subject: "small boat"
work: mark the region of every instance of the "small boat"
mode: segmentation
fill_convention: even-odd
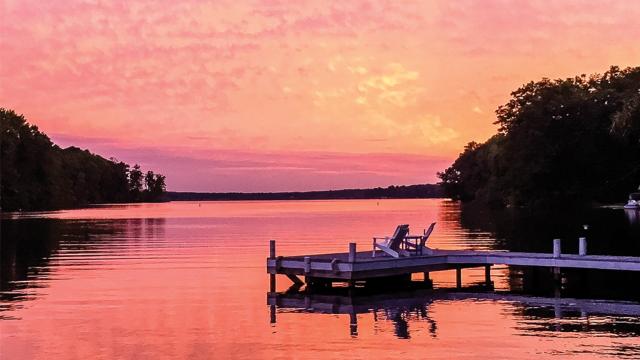
[[[629,199],[626,205],[624,205],[625,210],[626,209],[640,209],[640,192],[636,192],[638,193],[632,193],[629,195]]]

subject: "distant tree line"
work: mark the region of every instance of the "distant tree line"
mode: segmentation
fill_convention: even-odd
[[[84,206],[89,204],[149,201],[160,201],[165,193],[165,176],[149,171],[144,174],[138,165],[131,167],[126,163],[113,159],[109,160],[76,147],[62,149],[56,145],[34,125],[29,124],[22,115],[18,115],[12,110],[0,108],[0,204],[2,211],[31,210],[48,210]]]
[[[333,199],[372,199],[395,198],[437,198],[443,196],[440,186],[432,184],[425,184],[421,185],[397,186],[391,186],[384,188],[332,190],[324,191],[290,192],[250,193],[231,192],[225,193],[170,192],[166,196],[171,200],[177,201],[246,200],[310,200]]]
[[[611,67],[605,74],[583,75],[572,78],[531,82],[512,92],[510,101],[496,110],[499,132],[484,143],[470,142],[451,166],[439,174],[445,194],[449,197],[466,201],[477,200],[500,206],[516,206],[620,202],[640,185],[640,67],[626,68]]]

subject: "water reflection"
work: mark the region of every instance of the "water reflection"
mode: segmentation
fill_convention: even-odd
[[[635,225],[640,225],[640,210],[636,209],[624,209],[624,211],[630,224]]]
[[[478,291],[474,288],[458,290],[450,289],[420,289],[409,291],[381,293],[373,293],[355,289],[350,290],[337,288],[330,292],[318,293],[304,291],[296,292],[267,293],[267,302],[270,307],[270,320],[272,324],[277,324],[277,313],[348,314],[350,335],[358,336],[358,314],[371,314],[374,322],[387,321],[393,324],[394,334],[398,339],[411,339],[411,326],[423,321],[427,323],[429,335],[435,339],[438,335],[438,323],[429,314],[430,308],[444,302],[487,301],[508,304],[510,314],[518,320],[516,329],[527,334],[562,332],[608,333],[618,336],[640,336],[640,303],[636,302],[550,297],[540,297],[503,292]]]
[[[163,238],[165,219],[76,220],[68,221],[57,219],[26,218],[17,220],[5,219],[0,220],[0,244],[1,248],[0,259],[1,270],[0,283],[0,311],[6,311],[22,307],[19,302],[27,300],[35,300],[40,292],[34,290],[48,287],[53,275],[54,269],[51,263],[53,260],[64,262],[65,266],[91,268],[99,264],[103,265],[123,259],[123,255],[133,256],[137,252],[135,244],[141,242],[144,248],[153,247],[153,239]],[[13,317],[0,316],[0,319]]]
[[[404,339],[410,339],[410,322],[425,321],[429,324],[429,332],[432,337],[436,337],[437,326],[435,321],[428,316],[428,307],[432,300],[428,297],[433,292],[429,290],[399,291],[384,293],[372,293],[362,289],[355,289],[339,288],[327,293],[300,292],[292,291],[280,293],[267,293],[267,302],[270,306],[271,323],[275,324],[277,320],[277,311],[286,312],[301,312],[327,314],[347,314],[349,318],[349,327],[351,336],[357,336],[358,332],[357,314],[373,313],[374,321],[390,321],[393,325],[396,337]]]
[[[552,246],[551,240],[555,238],[563,238],[562,249],[563,253],[577,253],[578,247],[578,238],[584,236],[588,238],[589,254],[640,256],[640,224],[636,219],[623,209],[600,208],[567,210],[563,209],[548,210],[544,212],[536,212],[526,209],[509,209],[493,210],[475,204],[461,205],[459,212],[461,226],[468,231],[485,231],[491,234],[493,239],[493,248],[513,251],[536,252],[551,252]],[[589,226],[588,230],[584,231],[584,224]]]
[[[318,351],[329,351],[337,357],[367,358],[373,353],[384,358],[475,358],[479,352],[488,357],[505,357],[505,347],[513,358],[533,358],[570,355],[587,358],[602,355],[639,357],[636,312],[618,312],[626,301],[589,302],[593,299],[640,300],[639,277],[633,273],[564,271],[558,284],[547,269],[494,267],[492,275],[499,298],[476,287],[457,292],[412,288],[386,294],[339,289],[338,293],[307,294],[303,287],[284,293],[289,281],[278,281],[280,305],[273,305],[275,326],[266,321],[270,307],[264,306],[264,291],[270,287],[264,268],[269,239],[277,239],[279,255],[346,251],[348,242],[357,241],[359,250],[371,247],[370,236],[387,233],[400,223],[410,223],[415,229],[437,220],[438,225],[430,240],[435,248],[551,250],[551,239],[561,234],[567,251],[576,251],[582,223],[590,223],[589,246],[590,253],[640,255],[638,226],[621,209],[551,216],[546,220],[539,216],[461,207],[458,202],[435,200],[352,201],[167,203],[113,206],[22,216],[4,216],[1,223],[0,340],[3,358],[79,359],[84,358],[199,358],[214,353],[224,358],[318,358]],[[432,274],[436,289],[455,287],[455,271]],[[464,285],[484,283],[483,269],[464,269]],[[303,303],[302,307],[287,306],[288,298]],[[316,315],[323,302],[331,307]],[[406,350],[399,356],[398,345]]]

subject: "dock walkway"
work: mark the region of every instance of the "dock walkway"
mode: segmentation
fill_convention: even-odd
[[[586,242],[580,254],[560,254],[560,241],[556,239],[554,243],[554,253],[539,253],[492,251],[448,250],[431,250],[429,255],[415,255],[396,258],[377,252],[376,257],[372,257],[372,251],[357,251],[354,243],[349,244],[349,252],[300,256],[275,256],[275,241],[271,240],[271,249],[270,256],[267,260],[267,272],[273,276],[277,274],[285,274],[295,282],[298,275],[303,275],[307,280],[320,279],[327,281],[352,281],[395,276],[421,272],[426,275],[430,272],[453,269],[458,269],[458,284],[460,280],[460,269],[472,267],[485,267],[487,280],[490,281],[490,266],[495,265],[528,266],[539,267],[609,270],[640,271],[640,257],[597,255],[586,255]]]

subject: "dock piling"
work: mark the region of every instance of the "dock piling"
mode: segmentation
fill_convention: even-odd
[[[274,274],[270,274],[270,292],[275,292],[276,290],[276,275]]]
[[[488,287],[490,287],[492,283],[491,280],[491,265],[485,265],[485,285]]]
[[[584,256],[587,255],[587,242],[586,237],[580,237],[579,240],[579,254],[580,256]]]
[[[270,240],[270,247],[269,258],[271,259],[275,259],[276,257],[276,244],[274,239]],[[275,292],[276,290],[276,274],[270,274],[270,292]]]
[[[270,240],[270,250],[269,257],[270,259],[274,259],[276,256],[276,241],[274,240]]]
[[[349,253],[348,260],[351,264],[352,263],[356,262],[356,243],[352,243],[354,242],[350,243],[349,244]]]
[[[275,324],[276,322],[276,305],[270,305],[270,324]]]
[[[558,258],[561,257],[561,239],[553,239],[553,256],[554,258]]]
[[[456,286],[458,289],[462,287],[462,268],[458,267],[457,269],[456,267]]]
[[[357,319],[357,314],[354,312],[350,312],[350,335],[352,336],[356,336],[359,334],[358,333],[357,326],[358,328]]]
[[[424,276],[423,280],[424,282],[427,286],[432,288],[433,286],[433,281],[430,277],[430,273],[428,272],[423,272],[423,276]]]
[[[311,259],[309,256],[305,256],[304,259],[304,273],[307,274],[311,272]]]

